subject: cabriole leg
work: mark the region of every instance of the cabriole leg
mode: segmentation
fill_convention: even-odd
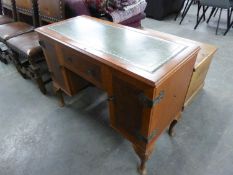
[[[136,153],[140,159],[140,165],[138,167],[138,171],[140,174],[141,175],[147,175],[147,172],[146,163],[150,157],[153,151],[153,145],[151,149],[145,150],[144,150],[140,148],[135,145],[133,145],[133,147]]]
[[[175,133],[174,129],[178,121],[177,120],[173,120],[169,127],[168,133],[172,138],[175,134]]]

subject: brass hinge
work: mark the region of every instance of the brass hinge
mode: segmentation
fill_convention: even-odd
[[[147,137],[143,136],[140,134],[136,133],[136,135],[137,139],[144,142],[148,144],[149,142],[153,140],[153,139],[156,135],[157,133],[157,129],[155,129],[151,134],[151,135]]]
[[[165,94],[164,90],[163,92],[162,90],[159,94],[159,96],[152,100],[150,99],[142,93],[139,95],[139,99],[142,101],[145,106],[150,108],[155,107],[153,106],[157,104],[161,102],[160,101],[164,98]]]

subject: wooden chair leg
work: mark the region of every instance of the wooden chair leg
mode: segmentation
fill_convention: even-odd
[[[41,76],[40,75],[37,79],[36,77],[36,81],[38,85],[41,92],[45,95],[47,92],[46,87],[45,89],[45,85],[43,81]]]
[[[28,66],[27,63],[21,64],[18,58],[18,55],[17,55],[13,53],[11,53],[10,56],[12,58],[10,58],[16,69],[21,76],[25,79],[30,79],[30,77],[26,74],[24,70],[25,70],[25,68],[23,68]]]
[[[25,79],[30,79],[30,78],[27,74],[22,71],[22,67],[19,65],[15,65],[16,68],[19,74]]]
[[[4,63],[4,64],[8,64],[8,48],[4,43],[0,42],[0,61]]]
[[[8,63],[7,59],[6,59],[1,56],[0,57],[0,61],[5,64],[7,65]]]

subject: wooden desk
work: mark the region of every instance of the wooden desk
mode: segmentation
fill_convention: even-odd
[[[89,82],[106,91],[108,96],[110,115],[110,125],[132,143],[134,149],[141,160],[141,164],[139,168],[141,174],[145,174],[146,170],[145,166],[147,161],[153,150],[155,142],[164,130],[170,126],[169,130],[171,135],[174,126],[182,111],[185,98],[191,78],[199,47],[194,44],[180,40],[164,39],[159,36],[154,36],[147,32],[84,16],[78,17],[37,29],[49,68],[51,72],[55,88],[59,89],[71,96],[77,93]]]

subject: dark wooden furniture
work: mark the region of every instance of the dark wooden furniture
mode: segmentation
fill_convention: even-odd
[[[45,95],[47,91],[45,85],[51,81],[46,62],[45,61],[42,49],[39,44],[38,34],[33,31],[28,33],[18,36],[8,40],[7,45],[11,48],[12,52],[12,56],[17,69],[21,75],[25,78],[30,78],[36,81],[40,90]],[[16,0],[18,16],[23,12],[30,11],[35,11],[36,18],[32,18],[35,25],[40,25],[40,26],[48,24],[62,20],[65,18],[64,14],[65,8],[63,0],[56,0],[50,1],[42,0],[38,0],[38,6],[31,3],[33,0],[28,0],[27,4],[24,0]],[[21,43],[25,43],[23,47]]]
[[[5,5],[7,10],[6,11],[7,14],[10,13],[10,8],[9,4],[12,4],[13,8],[15,8],[15,14],[13,15],[16,20],[17,18],[17,22],[13,22],[1,25],[0,26],[0,43],[3,49],[2,48],[0,52],[2,60],[3,60],[6,64],[9,57],[9,51],[6,45],[7,40],[26,33],[33,31],[35,26],[37,26],[37,22],[36,21],[38,20],[37,16],[38,12],[35,7],[37,6],[37,0],[15,0],[10,2],[9,0],[3,0],[4,4],[6,3],[8,5]]]
[[[111,126],[120,133],[133,144],[133,148],[142,161],[139,168],[141,174],[145,174],[146,170],[146,162],[152,153],[156,141],[166,128],[170,126],[169,133],[172,135],[174,127],[180,117],[193,71],[194,66],[199,49],[197,45],[177,39],[168,38],[161,36],[156,33],[139,30],[85,16],[82,16],[54,24],[36,29],[39,34],[40,41],[52,76],[54,87],[62,91],[71,96],[77,93],[89,83],[91,83],[107,92],[109,104]]]
[[[18,21],[24,22],[29,24],[35,27],[37,27],[39,26],[38,17],[38,0],[15,0],[16,2],[16,12]]]
[[[181,8],[184,1],[185,0],[146,0],[148,4],[147,3],[147,7],[145,11],[147,17],[150,17],[158,20],[162,20],[165,17],[173,13],[177,13],[180,9]]]

